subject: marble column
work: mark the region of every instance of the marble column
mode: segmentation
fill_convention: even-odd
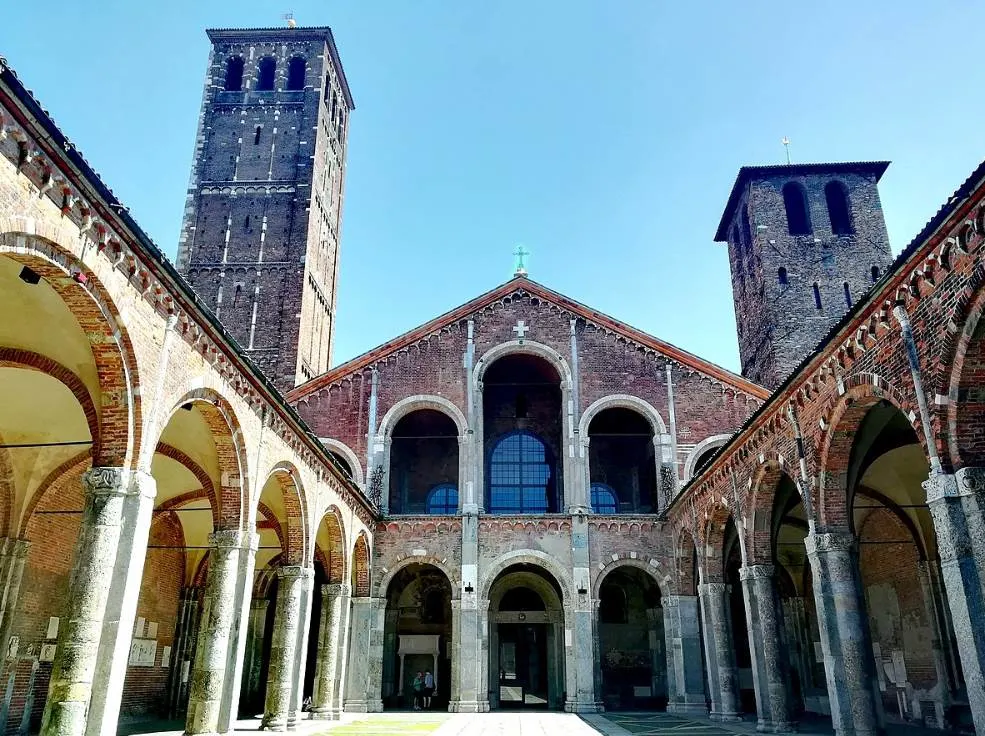
[[[945,589],[970,707],[977,733],[985,733],[985,628],[981,625],[985,618],[985,491],[985,468],[965,467],[952,474],[933,474],[924,484],[936,534]]]
[[[348,625],[347,616],[349,607],[350,587],[342,584],[321,585],[322,614],[319,629],[319,641],[316,670],[314,694],[311,711],[313,719],[338,719],[341,710],[340,689],[340,677],[344,652],[344,632]]]
[[[246,643],[243,672],[243,691],[241,695],[241,703],[247,707],[253,707],[260,695],[262,663],[262,656],[269,600],[265,598],[251,600]]]
[[[846,533],[811,533],[806,537],[805,544],[812,569],[815,600],[833,725],[837,736],[873,736],[880,730],[880,717],[877,709],[873,655],[865,604],[858,575],[857,546],[853,536]]]
[[[346,676],[344,710],[348,712],[382,712],[381,689],[383,650],[383,617],[386,605],[386,598],[355,597],[351,598],[350,637]]]
[[[194,662],[192,666],[185,734],[211,734],[224,732],[220,724],[223,700],[228,690],[225,680],[231,676],[235,664],[231,641],[237,613],[237,600],[236,591],[243,554],[252,554],[251,543],[253,534],[234,529],[216,531],[210,535],[207,576],[204,591],[201,621],[198,631]]]
[[[708,678],[712,704],[711,719],[718,721],[739,721],[738,679],[731,623],[729,600],[729,586],[722,582],[712,582],[699,585],[699,595],[701,599],[708,663]]]
[[[305,590],[313,576],[313,569],[299,565],[280,566],[277,572],[278,584],[273,634],[268,672],[265,705],[261,728],[283,732],[294,727],[291,716],[295,712],[294,695],[296,658],[304,655],[298,651],[299,633],[303,617],[302,604]]]
[[[400,675],[397,671],[396,658],[398,647],[397,628],[399,613],[395,608],[385,611],[383,627],[383,646],[380,677],[381,683],[381,698],[388,708],[393,704],[401,684]]]
[[[669,713],[704,715],[708,713],[702,657],[702,644],[700,640],[698,596],[677,596],[671,595],[662,597],[666,657],[668,701],[667,709]]]
[[[65,616],[60,631],[41,728],[42,733],[60,736],[78,735],[106,726],[105,732],[114,732],[119,711],[106,708],[108,701],[115,700],[118,706],[126,664],[126,654],[129,650],[150,521],[150,513],[156,486],[150,475],[120,467],[93,467],[83,475],[83,511],[70,582]]]
[[[782,641],[779,600],[775,590],[774,567],[771,563],[740,567],[749,639],[758,719],[757,730],[763,732],[778,732],[791,730],[791,722],[785,672],[786,657]]]

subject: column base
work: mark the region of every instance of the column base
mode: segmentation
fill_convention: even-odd
[[[709,719],[715,722],[738,722],[742,720],[740,713],[717,713],[713,712],[709,714]]]
[[[327,707],[323,708],[319,707],[313,707],[309,712],[309,719],[314,720],[339,720],[341,713],[341,709],[333,707]]]
[[[758,722],[756,728],[757,732],[764,733],[790,733],[798,731],[797,723],[782,722],[775,724],[768,722]]]
[[[565,703],[564,708],[564,712],[575,713],[599,713],[604,712],[604,704],[597,702],[588,702],[570,701]]]
[[[488,701],[452,701],[448,707],[448,712],[455,713],[485,713],[490,711],[490,705]]]
[[[366,713],[383,711],[383,705],[382,700],[349,700],[344,705],[343,712]]]
[[[667,708],[667,713],[675,714],[701,716],[707,716],[709,712],[706,703],[688,703],[668,703]]]
[[[265,715],[261,721],[260,730],[282,732],[286,732],[288,729],[288,723],[286,714],[278,714],[280,715],[269,716]]]

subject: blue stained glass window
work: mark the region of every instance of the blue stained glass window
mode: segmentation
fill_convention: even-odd
[[[426,501],[426,514],[456,514],[458,509],[458,490],[453,484],[441,484],[431,489],[428,494]]]
[[[591,487],[591,501],[593,512],[601,514],[615,514],[618,510],[616,496],[612,489],[607,484],[595,483]]]
[[[490,467],[490,513],[503,514],[532,514],[545,513],[549,510],[548,490],[553,474],[548,452],[543,442],[534,435],[526,432],[518,432],[506,436],[498,443],[492,453]]]

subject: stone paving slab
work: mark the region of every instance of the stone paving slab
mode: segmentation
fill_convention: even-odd
[[[686,718],[669,714],[656,712],[642,713],[630,713],[607,713],[603,715],[587,715],[582,718],[604,736],[625,736],[629,735],[650,736],[662,736],[666,734],[673,734],[677,736],[731,736],[735,732],[725,729],[707,721]]]

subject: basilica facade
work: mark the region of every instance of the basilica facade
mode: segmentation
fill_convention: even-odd
[[[886,161],[742,167],[714,235],[731,266],[742,376],[721,368],[517,274],[511,280],[351,361],[331,366],[347,138],[354,102],[329,28],[215,29],[177,263],[171,265],[11,69],[0,59],[0,688],[0,732],[102,735],[152,719],[174,719],[190,734],[228,733],[239,718],[257,717],[271,731],[296,728],[300,719],[410,707],[416,672],[432,673],[435,707],[460,712],[536,708],[572,711],[661,710],[720,721],[754,720],[761,731],[787,731],[805,719],[828,719],[837,734],[868,736],[895,722],[948,730],[985,729],[984,548],[985,520],[985,332],[978,322],[985,303],[985,165],[979,166],[894,260],[877,192]]]

